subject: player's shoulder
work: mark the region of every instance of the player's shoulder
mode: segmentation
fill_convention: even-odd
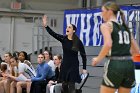
[[[102,24],[101,27],[102,30],[109,30],[111,33],[113,29],[113,23],[111,22],[106,22]]]
[[[101,25],[103,27],[112,27],[113,25],[113,23],[109,21],[110,22],[106,22]]]

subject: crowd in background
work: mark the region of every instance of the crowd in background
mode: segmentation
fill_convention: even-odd
[[[46,87],[48,83],[48,89],[52,84],[60,82],[58,79],[59,79],[60,66],[61,64],[62,59],[61,55],[57,54],[57,55],[52,56],[52,53],[49,51],[44,51],[44,53],[38,54],[36,60],[38,64],[36,68],[34,68],[34,67],[30,61],[30,60],[26,52],[25,51],[22,51],[18,52],[14,52],[13,54],[9,52],[8,52],[1,56],[0,63],[0,93],[37,93],[37,92],[46,93]],[[3,55],[3,60],[2,58]],[[48,91],[49,93],[49,90]]]

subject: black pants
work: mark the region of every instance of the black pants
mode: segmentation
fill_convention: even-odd
[[[71,82],[63,82],[62,85],[62,93],[76,93],[75,90],[75,83]]]
[[[44,81],[46,80],[42,81],[33,81],[31,85],[31,88],[30,93],[45,93],[46,91],[46,86],[48,83],[48,81]]]

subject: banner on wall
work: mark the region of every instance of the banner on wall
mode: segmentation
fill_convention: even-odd
[[[101,15],[101,9],[99,8],[95,8],[97,9],[86,9],[70,10],[65,10],[64,13],[64,33],[65,35],[67,25],[69,24],[73,24],[76,25],[77,29],[77,30],[76,34],[78,35],[85,46],[99,46],[103,45],[103,37],[100,31],[100,26],[103,22]],[[136,20],[140,20],[140,6],[122,6],[121,8],[124,12],[127,23],[128,23],[128,20],[132,22],[130,24],[129,22],[129,27],[132,28],[133,28],[134,34],[136,33]],[[139,10],[138,11],[138,12],[135,11]],[[129,29],[131,30],[133,29]]]

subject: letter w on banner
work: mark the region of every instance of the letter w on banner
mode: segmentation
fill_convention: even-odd
[[[64,34],[66,33],[66,29],[67,25],[72,24],[76,25],[77,29],[77,30],[76,34],[78,35],[85,46],[99,46],[103,45],[103,37],[100,31],[100,26],[103,22],[101,15],[101,9],[99,8],[95,8],[97,9],[85,9],[69,10],[65,10],[64,13]],[[140,20],[140,12],[138,13],[134,13],[133,10],[139,10],[140,8],[140,6],[121,6],[121,8],[124,12],[126,20],[126,23],[129,23],[129,27],[131,28],[130,30],[134,29],[133,30],[134,32],[132,33],[136,34],[136,21]],[[135,20],[135,22],[132,22],[132,20]],[[118,19],[120,19],[119,17]]]

